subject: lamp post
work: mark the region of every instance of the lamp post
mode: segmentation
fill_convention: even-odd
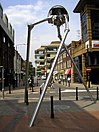
[[[17,61],[18,63],[18,52],[17,48],[18,46],[27,45],[23,43],[24,44],[17,44],[16,47],[16,88],[18,85],[18,72],[17,74],[18,70],[18,66],[17,68],[18,64]]]

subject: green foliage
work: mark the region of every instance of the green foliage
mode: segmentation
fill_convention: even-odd
[[[32,62],[29,62],[29,70],[28,68],[29,72],[28,70],[30,76],[33,75],[31,76],[35,76],[35,70],[33,69],[35,69],[32,64]]]
[[[32,62],[29,62],[28,69],[28,75],[31,76],[35,76],[35,66],[34,68]],[[26,60],[24,63],[24,70],[26,66]]]

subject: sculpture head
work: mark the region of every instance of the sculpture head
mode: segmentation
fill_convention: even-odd
[[[57,6],[54,6],[49,10],[48,17],[50,17],[49,21],[48,19],[48,23],[55,24],[53,25],[59,26],[64,25],[62,24],[66,23],[66,21],[69,21],[69,16],[67,11],[64,7],[60,5],[55,5]],[[66,19],[67,19],[68,20],[66,20]]]

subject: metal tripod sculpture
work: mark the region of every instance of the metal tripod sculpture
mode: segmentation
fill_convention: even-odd
[[[30,126],[31,128],[34,123],[39,110],[43,99],[47,89],[49,83],[55,67],[59,56],[61,50],[64,45],[66,51],[75,67],[75,69],[76,69],[81,80],[91,99],[91,100],[95,100],[94,99],[91,94],[84,81],[83,80],[83,79],[80,72],[79,71],[79,70],[76,65],[72,57],[68,51],[66,44],[65,46],[65,41],[67,36],[69,32],[69,18],[68,13],[64,7],[62,6],[58,6],[60,5],[56,6],[55,6],[51,8],[48,15],[48,19],[45,19],[49,21],[48,22],[53,24],[57,26],[58,34],[58,36],[61,41],[60,45],[57,52],[56,56],[54,60],[49,74],[46,81],[41,95],[38,102],[34,112],[29,126]],[[60,30],[60,26],[62,25],[65,24],[65,30],[63,38],[61,37]]]

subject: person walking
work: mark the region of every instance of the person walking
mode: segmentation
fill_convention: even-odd
[[[31,75],[31,79],[30,77],[29,82],[30,91],[32,88],[32,93],[34,90],[33,89],[34,83],[34,79]]]
[[[68,86],[69,88],[70,86],[71,78],[69,77],[67,78]]]

